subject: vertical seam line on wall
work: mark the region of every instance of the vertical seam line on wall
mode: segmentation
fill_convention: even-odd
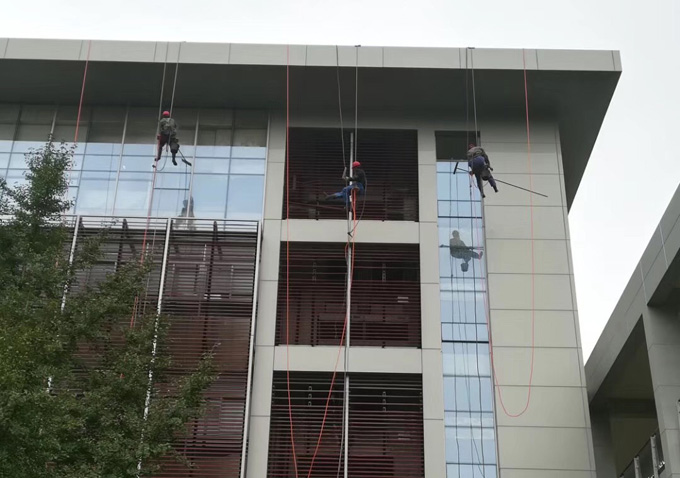
[[[640,272],[642,284],[642,287],[645,300],[645,307],[647,307],[647,304],[648,300],[646,288],[643,271],[642,268],[642,261],[639,261],[638,266]]]
[[[669,266],[669,265],[665,247],[665,244],[663,232],[662,227],[660,222],[658,227],[661,239],[662,244],[662,248],[664,256],[666,267],[667,270]]]

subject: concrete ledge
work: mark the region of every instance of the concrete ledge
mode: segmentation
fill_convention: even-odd
[[[565,50],[479,49],[412,47],[389,47],[369,46],[356,48],[352,46],[332,46],[309,45],[290,45],[289,63],[294,66],[331,66],[379,68],[411,68],[464,69],[468,52],[468,67],[489,70],[520,70],[524,68],[523,53],[526,60],[526,68],[532,70],[579,71],[621,71],[620,55],[617,51]],[[259,44],[232,44],[181,42],[180,62],[243,65],[287,65],[287,45]],[[107,41],[93,40],[90,59],[96,61],[150,62],[165,60],[166,53],[169,61],[176,61],[175,42]],[[0,58],[60,60],[84,60],[81,44],[87,49],[87,40],[23,39],[0,38],[0,47],[7,43],[6,52],[0,48]]]
[[[422,373],[421,349],[399,348],[353,347],[350,351],[348,372],[381,373]],[[308,371],[333,372],[337,360],[337,372],[344,372],[344,347],[339,352],[339,346],[297,346],[290,345],[290,371]],[[274,364],[274,370],[287,370],[287,354],[286,345],[275,347]]]

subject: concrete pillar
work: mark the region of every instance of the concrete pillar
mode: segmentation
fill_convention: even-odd
[[[665,476],[676,478],[680,477],[680,417],[677,404],[680,397],[680,349],[677,345],[680,341],[680,320],[676,307],[665,307],[661,308],[649,307],[643,313],[644,326],[647,345],[659,427],[660,440],[666,465]]]
[[[609,413],[606,411],[595,411],[591,410],[591,421],[594,451],[595,455],[596,478],[617,478],[615,463],[614,450],[612,440]]]

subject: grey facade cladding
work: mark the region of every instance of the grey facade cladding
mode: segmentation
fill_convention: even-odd
[[[680,323],[677,304],[677,286],[680,269],[680,188],[677,189],[632,274],[585,367],[593,424],[598,478],[616,476],[626,464],[631,463],[646,442],[649,447],[650,435],[655,434],[658,447],[662,449],[664,466],[663,476],[671,477],[680,476],[680,424],[677,405],[680,398],[680,382],[677,377],[680,366]],[[625,437],[632,445],[620,443],[621,436],[613,432],[614,421],[622,422],[627,417],[649,424],[634,432],[628,431]],[[629,367],[632,372],[625,375],[626,387],[621,389],[622,367]],[[628,404],[628,409],[621,408],[624,401]]]
[[[336,70],[339,66],[344,95],[343,108],[352,111],[355,67],[359,75],[359,124],[361,128],[417,130],[418,146],[418,221],[363,221],[356,243],[404,243],[420,245],[421,348],[351,347],[346,371],[360,373],[409,373],[422,375],[424,456],[425,477],[438,478],[446,475],[444,401],[439,287],[440,283],[437,213],[435,131],[464,131],[464,80],[467,54],[473,54],[478,83],[479,129],[498,176],[525,187],[531,182],[548,198],[535,198],[533,205],[525,195],[505,186],[498,195],[489,195],[483,207],[488,283],[489,320],[494,345],[497,403],[501,392],[509,415],[521,409],[529,391],[527,387],[531,355],[536,355],[531,403],[526,413],[514,419],[496,409],[498,464],[501,478],[592,478],[595,467],[574,293],[567,214],[621,70],[618,52],[491,50],[339,47],[337,64],[334,46],[290,46],[291,127],[338,127]],[[17,101],[77,104],[83,63],[90,49],[91,80],[84,99],[88,104],[136,104],[155,107],[160,93],[159,80],[164,63],[179,65],[177,106],[187,108],[227,107],[269,110],[269,116],[257,322],[247,465],[247,477],[266,477],[273,373],[287,368],[286,348],[274,344],[281,241],[344,242],[347,234],[344,220],[284,220],[282,215],[285,168],[285,76],[287,52],[286,45],[259,45],[16,40],[0,41],[0,63],[8,73],[0,79],[0,102]],[[289,351],[291,371],[332,372],[337,347],[296,346]],[[527,159],[522,69],[527,64],[531,121],[531,163]],[[535,323],[535,345],[530,345],[532,310]],[[56,62],[63,66],[57,74],[46,76]],[[528,268],[533,254],[535,269]]]

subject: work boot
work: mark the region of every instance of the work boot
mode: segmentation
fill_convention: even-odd
[[[175,166],[177,166],[177,163],[175,157],[173,157],[172,160],[172,164]]]

